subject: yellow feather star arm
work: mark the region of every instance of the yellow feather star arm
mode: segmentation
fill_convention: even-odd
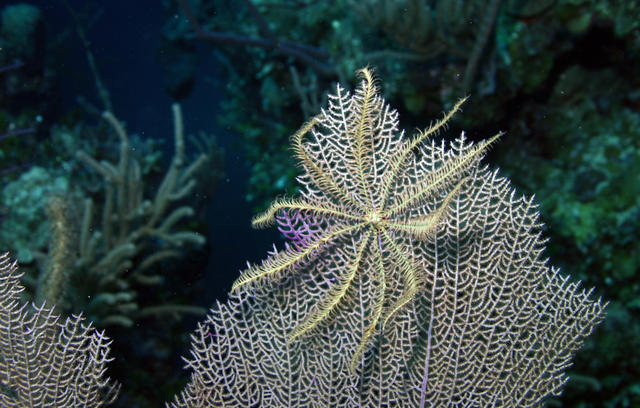
[[[380,248],[377,248],[377,264],[379,284],[374,309],[372,321],[367,327],[364,332],[359,345],[352,358],[350,364],[350,373],[355,374],[355,369],[360,356],[364,351],[370,338],[373,334],[382,313],[384,302],[384,295],[386,288],[385,268],[383,262]]]
[[[410,219],[406,222],[401,223],[397,222],[387,222],[383,224],[391,229],[406,232],[412,235],[419,240],[424,240],[432,234],[436,227],[442,220],[450,203],[457,195],[463,184],[466,180],[466,178],[459,181],[451,191],[437,210],[425,216]]]
[[[344,277],[339,277],[335,285],[329,289],[327,296],[317,308],[299,324],[293,332],[289,335],[288,341],[290,342],[301,336],[318,325],[320,322],[329,317],[333,310],[340,302],[344,297],[350,287],[352,282],[356,275],[364,253],[372,235],[371,231],[368,231],[365,237],[363,238],[349,272]]]
[[[500,137],[504,133],[499,133],[475,147],[469,152],[463,156],[450,161],[435,171],[426,178],[425,182],[413,189],[407,192],[403,192],[403,198],[397,204],[383,212],[384,217],[388,217],[406,208],[434,191],[444,182],[452,178],[454,174],[472,166],[474,159],[481,154]]]
[[[320,187],[344,199],[361,210],[365,209],[354,199],[323,171],[309,155],[304,148],[302,141],[304,136],[318,123],[317,116],[304,124],[291,138],[292,148],[296,157],[310,170],[310,174]]]
[[[301,251],[291,247],[266,260],[260,265],[252,265],[236,280],[232,286],[232,293],[240,287],[260,279],[266,276],[271,275],[291,267],[309,256],[315,251],[327,244],[331,240],[337,236],[364,226],[365,222],[350,226],[338,228],[320,237],[306,247]]]
[[[292,199],[275,199],[266,211],[256,216],[252,220],[252,226],[255,228],[262,228],[273,225],[275,221],[275,216],[279,210],[292,209],[304,211],[310,211],[317,214],[333,215],[353,220],[362,220],[358,217],[338,210],[323,207],[318,205],[312,204],[302,200]]]
[[[365,164],[365,155],[369,154],[371,161],[373,158],[373,152],[370,146],[366,147],[365,136],[373,136],[372,120],[373,122],[372,100],[376,94],[376,89],[372,72],[367,68],[363,68],[357,72],[364,78],[364,93],[361,103],[361,109],[358,127],[355,135],[356,147],[355,152],[356,162],[358,167],[357,172],[362,190],[366,195],[368,199],[368,203],[373,203],[371,192],[367,185],[365,178],[365,168],[371,167]]]
[[[382,235],[396,254],[397,258],[401,265],[403,278],[406,286],[405,290],[402,296],[390,309],[383,321],[382,328],[384,328],[389,318],[406,304],[413,299],[418,290],[416,279],[416,274],[412,264],[402,252],[395,242],[391,238],[385,230],[382,230]]]
[[[427,138],[432,135],[435,134],[446,125],[451,118],[458,112],[468,97],[466,97],[459,100],[449,112],[445,114],[443,118],[438,121],[427,129],[422,131],[400,150],[399,150],[398,155],[391,160],[391,165],[388,174],[389,175],[385,180],[382,192],[382,201],[383,203],[388,199],[389,189],[397,177],[398,173],[410,152]]]

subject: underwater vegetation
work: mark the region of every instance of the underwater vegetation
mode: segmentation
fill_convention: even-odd
[[[296,238],[283,250],[274,252],[259,265],[249,266],[239,277],[227,302],[218,302],[192,336],[191,358],[186,363],[193,371],[189,383],[168,407],[307,407],[447,406],[456,403],[476,406],[539,407],[548,396],[559,394],[567,379],[564,373],[578,347],[604,317],[604,304],[549,265],[542,255],[545,243],[536,206],[530,198],[519,196],[504,177],[480,163],[484,151],[499,135],[477,145],[467,143],[463,135],[448,146],[431,138],[447,123],[463,102],[427,129],[408,139],[399,131],[398,115],[381,97],[369,68],[361,71],[363,79],[353,96],[339,85],[323,113],[306,123],[291,139],[301,170],[301,198],[277,200],[252,222],[258,227],[279,222],[282,228],[292,228]],[[104,376],[110,346],[103,334],[84,325],[78,316],[59,325],[52,307],[20,305],[19,295],[22,291],[15,265],[5,255],[0,266],[0,397],[7,406],[101,406],[114,400],[119,386]]]
[[[640,308],[640,250],[638,246],[639,178],[637,123],[640,118],[640,29],[640,8],[637,1],[585,0],[423,1],[405,0],[256,2],[188,2],[199,25],[209,30],[255,38],[267,38],[260,19],[266,22],[272,37],[318,48],[329,56],[322,60],[337,72],[333,77],[315,71],[312,65],[270,49],[243,44],[193,40],[211,44],[211,53],[229,78],[221,121],[241,133],[251,169],[247,197],[259,211],[268,207],[270,198],[284,191],[294,195],[299,189],[287,147],[290,130],[305,119],[316,115],[325,101],[321,90],[332,87],[335,80],[344,83],[355,69],[371,63],[385,79],[384,96],[401,112],[406,129],[421,125],[421,119],[449,109],[461,98],[470,94],[465,113],[450,120],[452,128],[465,128],[472,141],[478,135],[504,130],[506,135],[490,153],[489,159],[503,169],[520,191],[537,195],[549,237],[548,254],[564,271],[580,278],[613,303],[603,326],[586,345],[587,351],[579,354],[564,396],[550,401],[557,406],[610,407],[640,405]],[[194,29],[187,20],[174,20],[171,33],[178,38],[193,38]],[[248,3],[258,11],[257,17]]]
[[[568,382],[542,402],[548,407],[640,407],[640,134],[640,8],[638,1],[594,0],[164,0],[144,11],[136,3],[26,0],[0,5],[0,247],[5,268],[16,258],[21,268],[8,280],[24,289],[10,299],[36,302],[41,311],[80,327],[79,314],[111,340],[107,376],[122,382],[114,407],[156,407],[191,389],[209,395],[209,356],[192,355],[194,381],[189,384],[179,356],[188,353],[189,333],[218,293],[220,302],[195,335],[195,349],[224,351],[223,338],[240,347],[250,338],[267,358],[286,347],[289,366],[259,361],[265,382],[254,381],[266,395],[304,367],[301,359],[342,370],[364,396],[375,387],[368,376],[378,369],[394,374],[398,339],[393,320],[406,322],[415,352],[405,359],[402,391],[425,377],[413,371],[425,358],[429,336],[424,320],[433,312],[425,292],[442,283],[457,285],[445,272],[431,280],[416,264],[419,255],[447,270],[455,254],[482,236],[467,233],[447,241],[456,224],[450,221],[487,169],[517,192],[513,199],[536,196],[530,209],[531,231],[548,238],[538,255],[560,269],[557,278],[570,276],[608,302],[605,318],[563,370]],[[352,82],[355,71],[374,66],[385,87],[374,81],[369,89],[403,119],[391,133],[409,144],[431,117],[443,126],[413,148],[414,163],[451,163],[478,147],[478,155],[423,195],[417,190],[393,190],[368,200],[367,190],[376,192],[367,165],[344,144],[316,143],[333,139],[321,118],[339,98],[325,91]],[[269,401],[292,401],[328,384],[322,376],[299,377],[291,392]],[[329,187],[304,160],[322,163],[321,153],[333,161],[318,172],[343,181],[342,194]],[[435,290],[447,311],[433,325],[444,324],[465,296]],[[350,307],[358,302],[365,315],[337,344],[322,343],[353,322]],[[430,379],[437,364],[447,385],[449,357],[440,358],[432,341]],[[177,99],[185,110],[186,131],[177,142],[178,111],[167,109]],[[387,213],[393,193],[416,198],[398,212]],[[314,360],[316,345],[332,353],[345,344],[346,354],[331,360]],[[249,232],[250,209],[265,216],[258,224],[278,227]],[[291,296],[312,290],[301,309],[291,309]],[[232,294],[227,298],[243,259],[251,260]],[[213,133],[227,150],[227,176],[222,177],[223,158]],[[471,231],[489,217],[482,214],[461,230]],[[390,181],[393,163],[374,167]],[[89,385],[80,392],[97,401],[103,397]],[[230,353],[226,362],[238,376],[243,370]],[[51,325],[43,320],[43,338],[53,342]],[[482,138],[504,133],[486,150]],[[458,282],[480,282],[473,276],[457,274]],[[345,101],[364,89],[361,82],[353,95],[341,87]],[[370,148],[395,151],[403,142]],[[240,381],[236,393],[253,398]],[[294,145],[289,136],[306,122]],[[447,137],[465,128],[464,140]],[[127,41],[115,41],[113,26]],[[26,305],[16,321],[31,315]],[[424,392],[424,403],[440,397]],[[264,248],[276,243],[263,263]],[[344,193],[355,202],[343,208]],[[272,319],[276,330],[259,319]],[[340,396],[320,400],[332,404]],[[391,356],[388,366],[379,356]],[[259,340],[271,336],[274,344]]]

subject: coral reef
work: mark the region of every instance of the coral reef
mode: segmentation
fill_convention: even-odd
[[[53,194],[63,194],[68,193],[69,189],[68,179],[61,175],[52,174],[46,169],[39,166],[35,166],[20,175],[18,179],[5,185],[0,194],[0,206],[6,210],[7,214],[2,222],[3,226],[0,232],[0,242],[3,248],[12,248],[15,252],[15,256],[20,263],[31,263],[34,259],[34,251],[39,251],[45,248],[51,236],[49,232],[50,228],[46,213],[47,201],[48,197]]]
[[[118,122],[128,122],[129,163],[138,162],[143,199],[152,202],[172,156],[164,141],[175,140],[138,120],[153,115],[165,126],[164,104],[155,92],[163,69],[167,93],[196,104],[193,127],[203,135],[217,134],[233,157],[224,199],[244,197],[256,211],[263,211],[276,195],[299,196],[303,192],[289,147],[289,136],[305,119],[317,116],[328,101],[322,91],[350,81],[356,68],[373,64],[385,81],[384,98],[398,110],[408,133],[468,95],[464,113],[446,122],[453,132],[465,129],[466,143],[478,147],[481,137],[505,130],[506,135],[482,159],[512,182],[517,191],[537,199],[547,241],[545,254],[564,272],[597,289],[597,295],[610,300],[605,321],[574,358],[562,396],[548,398],[548,406],[624,408],[640,407],[640,261],[638,257],[639,171],[638,132],[640,121],[640,3],[636,0],[359,0],[217,0],[163,0],[165,26],[159,34],[162,10],[131,3],[81,3],[64,0],[41,7],[18,2],[0,5],[0,190],[11,189],[0,204],[0,246],[30,263],[21,263],[23,299],[57,299],[56,313],[68,315],[86,308],[97,324],[119,322],[107,329],[115,341],[111,376],[130,380],[117,405],[128,408],[156,406],[182,388],[176,350],[188,342],[186,331],[196,317],[154,319],[178,315],[161,307],[199,299],[203,307],[210,286],[198,284],[207,263],[206,279],[222,292],[229,288],[235,275],[220,269],[215,257],[231,240],[204,252],[197,244],[174,247],[163,237],[149,236],[134,243],[138,253],[114,259],[133,264],[118,280],[86,290],[82,267],[77,270],[86,200],[91,199],[90,234],[103,232],[107,184],[114,190],[110,241],[115,243],[120,227],[116,187],[74,154],[80,149],[98,164],[120,165],[120,141],[111,124],[101,118],[102,111],[117,112]],[[168,205],[165,216],[186,203],[194,212],[170,230],[204,233],[213,215],[204,218],[219,171],[211,172],[218,158],[206,162],[192,178],[197,185],[183,202]],[[287,251],[302,251],[323,235],[323,217],[290,209],[274,214]],[[151,286],[127,278],[153,252],[173,249],[181,255],[155,263],[143,275],[157,278]],[[214,219],[246,224],[243,204]],[[261,257],[260,247],[243,241],[247,258],[254,262]],[[199,150],[211,158],[219,157],[208,136]],[[328,318],[307,333],[308,337],[334,326]],[[95,262],[111,251],[97,238]],[[237,163],[244,158],[250,171],[247,190],[243,190],[245,167]],[[377,338],[366,341],[364,353],[375,353]],[[384,313],[400,292],[385,294]],[[251,243],[276,229],[245,237]],[[93,290],[104,290],[109,296],[93,299]],[[328,277],[324,289],[337,284],[337,277]],[[265,279],[264,286],[275,287],[281,281]],[[38,186],[27,179],[42,176]],[[316,258],[301,261],[313,267]],[[183,167],[193,162],[190,152]],[[437,147],[444,137],[434,135]],[[133,220],[129,232],[140,226]]]
[[[348,407],[469,405],[517,407],[540,406],[549,395],[558,395],[568,379],[564,372],[583,340],[604,317],[604,304],[548,264],[541,254],[546,244],[534,200],[517,195],[507,180],[479,162],[486,148],[497,136],[478,145],[468,144],[463,135],[448,146],[428,139],[445,126],[463,101],[433,125],[407,140],[399,130],[398,116],[378,93],[371,71],[365,68],[361,85],[353,96],[338,85],[335,95],[329,95],[329,108],[303,126],[292,140],[303,173],[301,199],[279,199],[253,221],[257,227],[276,222],[293,243],[283,251],[274,250],[260,265],[251,266],[241,274],[227,303],[218,303],[192,336],[191,381],[168,407],[253,406],[341,406]],[[103,377],[110,347],[103,334],[81,326],[81,317],[73,317],[57,327],[53,308],[21,306],[19,276],[4,254],[0,268],[0,331],[4,330],[0,352],[0,397],[12,407],[27,402],[44,406],[101,406],[114,400],[118,388]],[[104,223],[115,243],[120,236],[131,247],[129,220],[111,216],[117,208],[122,214],[138,213],[153,221],[139,224],[152,230],[172,197],[180,197],[195,185],[187,182],[198,162],[182,170],[182,121],[178,105],[174,105],[176,155],[154,201],[144,202],[137,190],[139,166],[127,156],[128,139],[123,127],[109,111],[103,114],[120,138],[121,153],[118,165],[99,163],[81,151],[78,156],[104,175],[108,189]],[[62,201],[48,203],[58,250],[66,253],[70,245]],[[128,258],[105,253],[111,267],[120,267]],[[80,239],[82,253],[92,252],[96,239]],[[165,220],[170,226],[185,213],[178,209]],[[44,281],[59,293],[55,275]],[[80,236],[88,234],[86,216]],[[69,369],[81,370],[75,375],[66,374]]]
[[[629,363],[640,361],[634,336],[639,330],[638,263],[636,246],[638,202],[636,177],[626,175],[638,174],[634,124],[639,118],[640,7],[637,1],[590,0],[416,1],[391,1],[379,0],[322,2],[312,1],[252,1],[276,34],[327,50],[342,82],[358,67],[372,63],[386,79],[385,97],[401,110],[407,130],[419,124],[422,117],[448,109],[468,91],[467,113],[450,121],[453,128],[464,127],[474,141],[475,135],[504,129],[508,135],[489,157],[503,168],[521,191],[538,196],[551,237],[548,252],[567,271],[594,286],[616,305],[605,327],[609,353],[596,346],[602,340],[595,338],[586,347],[594,353],[579,356],[567,392],[553,403],[569,406],[632,406],[640,404],[638,374]],[[288,133],[305,117],[314,116],[315,89],[325,89],[332,81],[293,59],[287,65],[277,55],[250,47],[222,46],[210,50],[228,77],[222,122],[242,135],[251,172],[247,197],[260,211],[268,206],[267,197],[281,193],[296,194],[295,173],[286,149]],[[198,11],[199,24],[216,30],[260,34],[242,1],[225,10],[216,9],[212,2],[190,3]],[[630,330],[613,332],[627,316]],[[301,87],[286,87],[296,75]],[[622,358],[624,348],[632,357]],[[238,15],[240,24],[230,24]]]
[[[73,290],[69,292],[73,310],[84,310],[101,325],[117,324],[131,326],[136,318],[149,315],[191,312],[200,313],[202,309],[178,305],[139,305],[136,301],[136,287],[143,285],[155,285],[163,281],[163,277],[153,273],[155,265],[168,259],[179,257],[184,247],[190,245],[201,246],[206,239],[201,235],[187,230],[177,230],[177,225],[185,218],[194,214],[192,208],[186,204],[173,209],[173,203],[178,202],[191,194],[196,186],[195,175],[208,159],[203,153],[188,165],[184,150],[183,122],[180,107],[176,103],[173,107],[175,152],[170,165],[153,198],[145,198],[140,164],[130,154],[129,138],[122,124],[108,111],[102,116],[110,124],[120,141],[119,158],[117,163],[99,162],[82,151],[77,151],[77,157],[104,177],[104,202],[102,206],[101,227],[94,226],[94,202],[89,198],[84,200],[77,246],[70,279]],[[56,257],[54,245],[50,256]],[[51,267],[44,274],[53,273]]]
[[[323,113],[305,124],[291,139],[301,170],[302,197],[277,200],[253,221],[255,227],[277,222],[295,244],[272,254],[259,265],[251,265],[238,277],[228,302],[218,304],[192,337],[192,352],[187,364],[193,371],[190,383],[170,407],[250,406],[293,407],[466,406],[539,407],[549,395],[558,395],[567,380],[564,371],[584,339],[604,317],[604,304],[554,268],[542,256],[545,244],[536,206],[530,198],[518,196],[507,180],[479,162],[483,152],[493,139],[475,146],[467,144],[463,135],[448,147],[427,138],[438,132],[458,109],[459,104],[441,120],[407,140],[398,132],[398,116],[378,94],[370,72],[365,68],[361,85],[352,96],[339,85]]]

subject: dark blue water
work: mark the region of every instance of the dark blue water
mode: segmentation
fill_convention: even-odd
[[[98,2],[74,1],[69,2],[80,16],[104,85],[109,91],[116,116],[127,124],[127,130],[165,141],[168,158],[173,147],[173,129],[170,106],[175,101],[164,92],[162,65],[158,59],[158,49],[163,24],[167,16],[159,1],[135,2],[128,0],[111,0],[107,7]],[[218,142],[225,151],[225,176],[215,190],[209,191],[207,208],[209,264],[204,272],[207,295],[205,299],[194,299],[194,303],[208,307],[217,299],[222,299],[240,270],[244,268],[247,260],[258,262],[279,236],[275,230],[258,231],[250,228],[251,208],[244,200],[248,171],[241,151],[230,146],[239,137],[219,128],[216,123],[219,102],[224,96],[219,87],[225,80],[206,48],[201,46],[198,50],[199,60],[196,86],[193,93],[181,102],[187,134],[202,131],[215,134]],[[43,11],[49,41],[55,41],[65,32],[63,54],[55,56],[62,84],[60,98],[61,110],[77,107],[76,99],[80,95],[98,107],[102,108],[82,44],[76,32],[75,23],[61,0],[30,1]],[[91,10],[93,19],[85,20],[87,10]],[[212,80],[203,81],[206,76]]]

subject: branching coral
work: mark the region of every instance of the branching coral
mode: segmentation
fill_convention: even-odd
[[[139,163],[130,155],[129,139],[123,125],[108,111],[103,116],[120,139],[120,154],[118,163],[97,160],[82,151],[77,152],[77,157],[104,177],[105,190],[102,208],[102,228],[94,227],[94,201],[88,197],[85,201],[79,228],[77,248],[66,255],[77,257],[72,263],[73,269],[68,280],[74,290],[68,292],[71,297],[72,309],[83,309],[101,325],[117,324],[130,326],[136,318],[146,315],[185,312],[201,313],[202,309],[188,306],[176,305],[151,306],[137,304],[136,299],[136,286],[160,284],[163,277],[150,271],[162,261],[180,256],[185,245],[203,245],[204,237],[196,233],[175,228],[181,221],[194,213],[188,205],[173,207],[174,203],[188,196],[196,186],[195,175],[208,158],[203,154],[187,166],[184,150],[183,120],[178,104],[173,105],[175,153],[169,168],[153,198],[144,198],[144,186]],[[63,270],[51,262],[45,274],[50,275]],[[52,245],[50,259],[55,260],[57,247]],[[65,299],[46,299],[62,305]],[[48,278],[44,282],[58,279]]]

